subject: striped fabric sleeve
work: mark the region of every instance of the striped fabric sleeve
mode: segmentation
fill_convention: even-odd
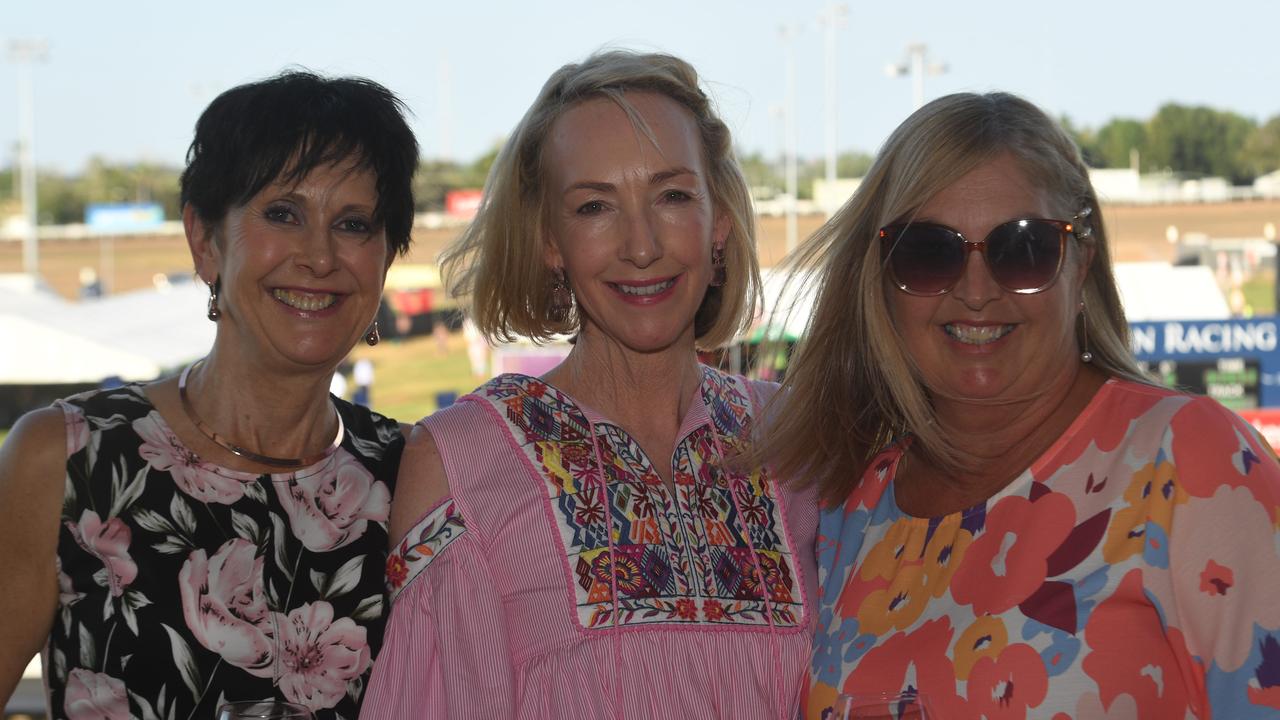
[[[409,555],[408,569],[398,586],[389,575],[388,584],[394,597],[383,648],[377,658],[360,716],[369,720],[514,717],[514,671],[507,642],[506,619],[483,547],[474,533],[468,533],[451,500],[444,502],[412,529],[393,557]]]

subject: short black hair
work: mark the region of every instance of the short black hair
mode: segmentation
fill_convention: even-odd
[[[390,90],[372,80],[356,77],[327,78],[307,71],[287,71],[276,76],[227,90],[214,99],[198,119],[181,181],[181,202],[190,204],[201,220],[210,225],[220,223],[233,206],[242,205],[273,181],[296,182],[306,177],[315,168],[352,158],[376,176],[377,203],[373,218],[384,227],[388,245],[393,255],[407,252],[414,216],[413,177],[418,165],[418,144],[406,121],[407,107]]]

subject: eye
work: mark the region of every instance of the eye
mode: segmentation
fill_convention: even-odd
[[[271,221],[275,222],[292,223],[296,221],[296,217],[293,210],[290,206],[283,204],[272,204],[267,207],[263,214],[264,217]]]
[[[363,234],[370,234],[373,230],[373,226],[371,222],[364,217],[356,216],[344,218],[338,222],[337,227],[340,231]]]
[[[663,199],[669,202],[684,202],[692,199],[692,196],[688,193],[682,190],[675,189],[671,189],[663,193]]]
[[[599,201],[590,201],[580,206],[575,212],[579,215],[586,215],[588,216],[597,214],[601,212],[605,209],[605,205]]]

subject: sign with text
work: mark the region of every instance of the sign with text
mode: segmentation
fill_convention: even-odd
[[[157,203],[111,203],[109,204],[89,204],[86,208],[86,225],[93,231],[114,234],[124,234],[153,229],[160,226],[165,220],[163,206]]]
[[[1213,397],[1232,409],[1280,406],[1280,334],[1276,316],[1204,321],[1135,322],[1130,324],[1131,342],[1135,356],[1153,375],[1167,384]]]

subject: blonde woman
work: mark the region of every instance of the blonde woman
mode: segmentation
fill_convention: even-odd
[[[470,297],[473,320],[488,337],[577,335],[566,361],[541,378],[504,374],[414,428],[392,514],[393,549],[388,577],[394,599],[387,649],[375,670],[365,717],[534,718],[793,717],[809,655],[814,498],[790,492],[767,469],[731,467],[725,461],[747,449],[767,387],[699,365],[695,349],[727,343],[751,316],[759,286],[750,203],[728,136],[687,62],[665,55],[607,52],[554,73],[496,160],[479,216],[443,262],[457,289]]]
[[[818,544],[821,599],[806,717],[818,719],[856,695],[901,695],[901,703],[926,702],[941,718],[1271,717],[1280,705],[1280,569],[1275,518],[1280,516],[1280,467],[1254,431],[1215,401],[1149,385],[1129,354],[1125,319],[1111,269],[1106,228],[1086,169],[1073,142],[1044,112],[1018,97],[995,93],[947,95],[918,110],[890,136],[859,191],[804,248],[799,264],[818,273],[818,297],[807,337],[788,373],[771,442],[780,468],[807,469],[825,495]]]

